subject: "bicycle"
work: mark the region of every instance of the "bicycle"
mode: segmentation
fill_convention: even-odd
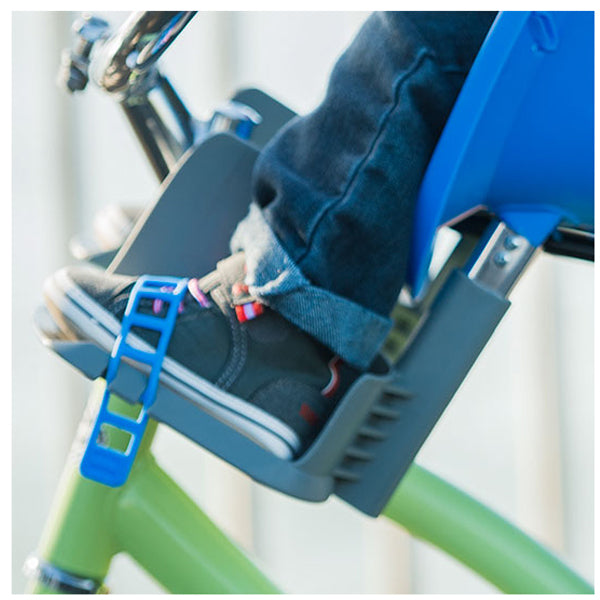
[[[148,428],[138,454],[137,465],[132,472],[131,478],[120,491],[114,491],[80,478],[70,465],[71,473],[65,476],[73,481],[73,501],[79,501],[79,497],[86,497],[81,503],[90,505],[100,502],[115,509],[114,517],[118,524],[118,531],[113,532],[119,543],[118,547],[127,550],[144,564],[172,591],[188,591],[201,583],[207,584],[207,590],[249,591],[254,590],[273,591],[272,587],[264,578],[242,555],[235,551],[223,537],[211,527],[210,522],[187,501],[155,464],[148,451],[155,427],[154,423]],[[63,514],[64,521],[60,529],[60,536],[50,544],[53,548],[51,554],[46,554],[44,562],[37,565],[38,574],[49,583],[86,591],[98,590],[112,553],[118,548],[112,545],[115,539],[91,550],[86,555],[77,544],[72,548],[68,548],[65,542],[89,539],[90,534],[95,540],[103,539],[102,529],[112,530],[112,522],[98,521],[90,524],[83,514],[83,523],[74,522],[82,516],[71,509]],[[422,519],[417,508],[424,498],[430,500],[437,496],[445,501],[435,508],[441,521],[447,523],[448,511],[454,506],[463,506],[469,513],[479,515],[482,523],[501,523],[488,513],[436,479],[413,466],[395,498],[384,511],[391,517],[403,521],[406,526],[424,537],[437,535],[435,519]],[[488,225],[489,217],[479,215],[477,219],[462,223],[463,240],[434,284],[428,286],[429,294],[424,296],[415,309],[399,309],[396,345],[390,344],[388,349],[391,355],[398,356],[408,342],[408,335],[420,319],[420,311],[430,306],[453,266],[464,263],[465,256],[473,251],[483,234],[484,225]],[[139,134],[150,147],[150,155],[154,167],[161,179],[174,169],[180,156],[178,147],[167,137],[153,147],[152,142],[143,126],[151,107],[136,103],[134,108],[130,107],[130,117]],[[179,184],[186,168],[203,164],[209,154],[214,157],[220,152],[227,153],[236,145],[240,162],[248,170],[252,162],[247,146],[228,134],[212,135],[196,148],[177,169]],[[161,563],[164,556],[150,556],[145,541],[137,538],[140,532],[128,522],[127,517],[140,518],[140,514],[146,522],[154,522],[157,529],[171,529],[162,540],[164,544],[170,543],[169,554],[178,556],[179,568],[174,570],[172,563],[166,571]],[[149,246],[142,241],[146,235],[150,240],[155,234],[155,222],[164,220],[164,214],[160,214],[169,203],[164,196],[147,217],[142,228],[135,239],[129,243],[125,253],[121,248],[121,260],[125,259],[131,263],[137,260],[158,260],[162,257],[148,258]],[[363,489],[358,491],[353,473],[339,468],[331,479],[335,479],[339,495],[344,495],[352,503],[361,504],[364,511],[374,513],[381,509],[382,492],[365,497]],[[492,244],[484,251],[493,257],[497,254],[498,244],[508,250],[510,245],[519,242],[522,254],[512,275],[500,282],[494,281],[494,285],[501,285],[500,291],[513,284],[520,269],[532,253],[532,245],[522,241],[522,236],[514,236],[502,226],[487,240]],[[539,580],[526,582],[527,577],[513,559],[513,571],[506,565],[486,573],[489,578],[501,584],[506,590],[517,589],[522,591],[530,588],[520,586],[528,583],[535,586],[555,583],[550,581],[552,574],[545,571],[537,573]],[[559,579],[564,577],[561,583],[568,582],[581,591],[590,590],[541,550],[535,548],[527,538],[518,536],[512,529],[505,529],[509,536],[516,535],[520,542],[531,551],[529,558],[534,557],[540,560],[543,567],[557,570]],[[563,238],[562,243],[553,238],[547,245],[549,250],[565,252],[569,246],[575,246],[582,255],[590,252],[591,234],[578,230],[562,229],[560,233]],[[492,313],[479,316],[486,328],[478,326],[472,341],[475,357],[483,339],[488,337],[499,318],[506,308],[506,303],[494,297],[487,308]],[[350,413],[355,421],[352,425],[356,428],[363,424],[356,422],[357,403],[365,404],[365,395],[377,396],[377,389],[363,390],[356,394],[353,407],[344,411],[346,421],[335,423],[328,429],[337,433],[323,438],[323,444],[328,443],[330,453],[341,448],[332,448],[333,439],[338,439],[349,426]],[[186,531],[182,531],[168,514],[159,514],[146,499],[162,495],[179,508],[170,512],[177,515],[183,512],[190,515],[186,525]],[[177,548],[194,546],[194,540],[210,539],[213,546],[211,550],[216,556],[210,557],[199,547],[195,555],[186,557],[177,552]],[[273,122],[264,115],[270,112],[262,106],[264,123],[258,124],[248,117],[250,113],[233,115],[244,125],[241,129],[254,126],[257,134],[267,131],[260,128]],[[72,350],[67,343],[53,336],[52,325],[43,322],[42,327],[47,338],[57,351],[66,353]],[[199,135],[190,128],[191,121],[178,103],[175,96],[175,107],[182,129],[187,132],[188,142]],[[437,413],[443,406],[437,406],[428,414],[423,416],[420,435],[426,435],[437,418]],[[389,477],[394,481],[409,464],[399,465],[389,460],[388,465]],[[418,277],[423,278],[423,265],[427,263],[427,252],[423,250],[419,255],[423,263],[414,267],[416,275],[414,289],[419,289]],[[468,303],[470,295],[464,287],[465,281],[453,285],[464,288],[458,291],[459,306],[475,306]],[[130,414],[134,410],[130,405],[113,397],[111,401],[119,413]],[[468,562],[482,557],[479,544],[475,544],[462,558]],[[451,535],[447,543],[451,552],[461,554],[456,544],[461,543],[461,535]],[[235,99],[253,106],[248,97],[254,95],[254,104],[259,98],[268,103],[268,99],[254,93],[247,93]],[[303,483],[292,483],[287,491],[298,495],[307,493]],[[180,192],[175,194],[173,187],[178,178],[173,177],[169,186],[171,197],[180,199],[186,196]],[[312,487],[313,501],[332,489]],[[167,96],[171,95],[167,81],[159,77],[159,89]],[[226,570],[220,563],[227,563],[227,568],[238,573],[237,581],[226,576]],[[252,465],[240,464],[240,457],[229,456],[230,462],[239,464],[245,471]],[[489,286],[489,270],[484,269],[477,272]],[[384,393],[402,397],[402,390],[391,388]],[[409,463],[412,457],[410,452],[400,452],[403,462]],[[378,417],[390,419],[390,411],[380,410]],[[159,412],[155,415],[168,423],[171,417]],[[117,434],[111,441],[117,448],[122,442]],[[457,315],[455,306],[447,317],[454,321]],[[161,150],[156,149],[168,147],[170,153],[165,156]],[[366,438],[376,439],[378,433],[372,432]],[[60,566],[56,572],[51,569],[52,562]],[[444,393],[442,403],[449,400],[448,393]],[[266,477],[259,472],[254,472],[255,478]],[[456,117],[447,127],[457,126]],[[485,539],[476,538],[478,542],[485,546]],[[449,221],[444,216],[438,216],[441,222]],[[371,388],[382,383],[368,382]],[[361,449],[353,448],[355,458]],[[316,460],[322,460],[324,453],[319,453]],[[225,117],[231,121],[233,116],[229,112]],[[464,536],[464,531],[458,524],[457,529]],[[217,573],[220,577],[211,578],[212,572]],[[474,311],[469,309],[469,318],[473,317]],[[181,423],[173,424],[176,428],[182,428]],[[227,452],[221,448],[216,448],[220,453]],[[185,16],[177,24],[184,24]],[[381,479],[381,471],[377,471],[377,477]],[[217,425],[211,422],[210,427],[214,429]],[[160,47],[157,52],[164,51],[165,47]],[[139,492],[145,488],[149,494]],[[503,555],[503,560],[508,560],[509,556]],[[436,228],[438,223],[428,224]],[[269,481],[273,486],[279,482]],[[88,366],[89,371],[93,371],[93,366]],[[424,238],[432,234],[423,233]],[[162,268],[161,272],[171,272]],[[506,243],[512,236],[512,242]],[[549,43],[544,38],[542,43]],[[245,194],[239,193],[240,199]],[[419,447],[419,442],[412,442]],[[391,486],[388,479],[386,486]],[[170,215],[171,220],[177,216]],[[245,208],[243,204],[238,210]],[[224,432],[217,429],[218,434]],[[278,129],[279,124],[272,129]],[[136,257],[136,243],[138,252]],[[87,576],[81,577],[84,572]],[[530,589],[543,589],[535,587]],[[513,251],[519,250],[518,246]]]

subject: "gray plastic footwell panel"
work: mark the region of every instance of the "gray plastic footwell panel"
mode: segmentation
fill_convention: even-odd
[[[187,154],[177,170],[164,181],[154,203],[146,209],[109,267],[109,271],[130,275],[201,276],[213,270],[216,262],[228,256],[229,240],[237,224],[247,213],[251,198],[251,173],[259,151],[255,146],[228,133],[220,133],[208,139]]]
[[[379,514],[424,441],[461,383],[508,307],[508,301],[482,288],[457,270],[449,278],[434,304],[426,320],[396,367],[384,376],[367,374],[359,378],[345,396],[319,436],[304,455],[293,461],[280,459],[221,421],[206,405],[206,399],[199,395],[183,394],[176,382],[162,380],[154,403],[149,410],[151,416],[172,427],[251,476],[255,480],[290,495],[310,501],[322,501],[333,493],[365,513],[374,516]],[[103,376],[108,360],[108,353],[91,343],[47,339],[45,343],[92,379]],[[146,375],[130,364],[123,364],[110,388],[114,393],[128,400],[139,398],[146,384]]]
[[[389,407],[389,412],[380,414],[374,411],[364,426],[380,431],[380,437],[370,439],[359,431],[355,443],[369,458],[347,455],[339,466],[345,475],[336,482],[336,494],[367,514],[379,515],[425,440],[459,387],[510,305],[507,299],[483,288],[459,271],[454,271],[438,295],[426,320],[394,369],[394,381],[381,391],[379,403]]]
[[[216,262],[228,255],[229,241],[238,222],[246,215],[252,197],[251,174],[260,149],[295,113],[260,90],[250,89],[239,91],[233,100],[249,104],[262,115],[263,121],[254,130],[250,141],[243,140],[229,133],[216,134],[192,149],[184,156],[176,171],[169,175],[162,184],[156,199],[145,211],[108,268],[112,272],[130,275],[145,274],[179,276],[202,275],[212,271]]]

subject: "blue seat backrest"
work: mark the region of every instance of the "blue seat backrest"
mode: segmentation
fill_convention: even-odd
[[[594,154],[594,12],[504,12],[499,14],[483,44],[457,100],[433,155],[422,183],[416,210],[408,281],[417,297],[426,280],[435,233],[438,228],[482,207],[495,214],[535,245],[541,244],[561,222],[593,231]]]

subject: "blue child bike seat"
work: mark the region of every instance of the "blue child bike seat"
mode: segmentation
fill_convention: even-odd
[[[471,69],[432,157],[420,189],[416,210],[408,279],[415,297],[420,294],[426,281],[435,233],[441,225],[450,223],[480,208],[485,208],[507,223],[510,228],[537,246],[549,236],[559,223],[593,231],[594,99],[594,12],[503,12],[497,17]]]

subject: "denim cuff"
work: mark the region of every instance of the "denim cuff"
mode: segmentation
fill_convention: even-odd
[[[328,347],[347,362],[361,369],[368,368],[392,327],[392,321],[338,295],[312,284],[303,274],[284,249],[265,219],[260,208],[252,203],[248,214],[238,225],[230,243],[232,252],[243,250],[246,258],[247,274],[245,283],[249,286],[249,291],[262,302],[279,313],[292,323]]]

